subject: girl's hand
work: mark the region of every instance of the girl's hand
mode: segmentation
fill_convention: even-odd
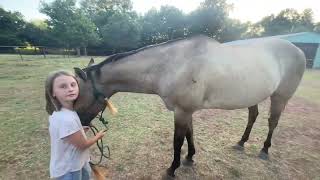
[[[106,130],[103,130],[99,132],[92,138],[88,139],[84,138],[83,134],[82,134],[81,130],[78,131],[68,136],[63,138],[65,140],[69,143],[82,150],[89,148],[90,146],[94,144],[105,135]]]
[[[106,131],[106,130],[102,130],[98,132],[95,137],[96,137],[98,141],[100,139],[105,135]]]

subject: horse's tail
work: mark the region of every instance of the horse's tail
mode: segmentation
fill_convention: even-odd
[[[90,163],[90,164],[94,177],[95,180],[104,180],[106,179],[105,174],[106,173],[103,173],[101,169],[96,165]]]

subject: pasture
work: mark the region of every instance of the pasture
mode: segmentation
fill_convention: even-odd
[[[270,154],[270,160],[266,161],[260,160],[257,156],[267,135],[268,125],[267,121],[269,104],[268,100],[260,104],[259,109],[260,113],[254,126],[249,140],[245,145],[245,149],[242,153],[231,148],[241,137],[246,126],[248,113],[247,109],[243,109],[231,111],[221,110],[202,110],[195,113],[193,119],[196,153],[194,157],[195,163],[193,167],[180,166],[176,172],[176,179],[309,179],[320,179],[320,70],[307,70],[298,90],[287,106],[274,133]],[[44,81],[49,72],[60,69],[72,70],[73,67],[85,67],[90,57],[73,58],[67,59],[60,58],[40,59],[31,57],[22,62],[17,56],[0,55],[0,179],[49,179],[49,162],[50,152],[48,130],[48,116],[45,111],[44,90]],[[173,155],[173,113],[168,111],[159,97],[152,95],[128,93],[118,93],[111,98],[113,104],[117,107],[119,112],[117,116],[105,115],[109,121],[109,130],[104,138],[111,150],[111,159],[102,162],[107,168],[110,179],[159,179],[171,162]],[[183,157],[187,152],[186,142],[182,149]],[[99,57],[94,60],[101,61],[103,57]]]

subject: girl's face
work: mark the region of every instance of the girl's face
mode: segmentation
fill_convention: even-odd
[[[57,77],[56,77],[53,83],[53,97],[57,98],[60,103],[61,103],[63,107],[67,104],[69,105],[73,103],[77,98],[79,94],[79,88],[76,80],[71,76],[62,75]]]

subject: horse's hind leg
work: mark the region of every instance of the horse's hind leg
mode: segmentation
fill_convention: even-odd
[[[244,148],[244,144],[249,138],[253,125],[254,124],[259,113],[258,110],[258,105],[255,105],[248,108],[249,111],[248,120],[248,122],[245,131],[240,141],[233,147],[238,150],[243,150]]]
[[[264,146],[260,152],[259,156],[260,158],[265,160],[268,159],[268,150],[271,146],[271,141],[273,132],[277,125],[282,112],[284,109],[287,103],[287,99],[281,98],[283,97],[276,95],[274,95],[270,97],[272,98],[271,99],[270,116],[268,120],[269,130],[267,138],[264,143]]]
[[[188,144],[188,153],[186,157],[185,158],[182,163],[184,164],[182,165],[189,166],[193,165],[193,161],[194,162],[192,158],[195,153],[195,150],[193,136],[193,130],[192,119],[191,120],[188,124],[188,128],[186,133],[186,137]],[[190,117],[192,118],[192,116]]]

